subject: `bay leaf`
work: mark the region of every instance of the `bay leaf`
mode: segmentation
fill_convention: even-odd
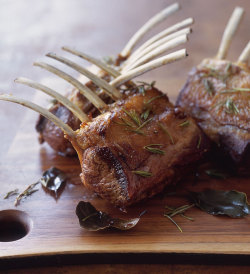
[[[245,193],[236,191],[235,190],[227,191],[208,189],[202,192],[191,192],[190,195],[192,202],[198,207],[204,211],[210,214],[215,215],[226,215],[233,218],[238,218],[243,217],[250,214],[250,206],[247,201],[247,196]]]
[[[121,230],[127,230],[133,228],[139,222],[140,218],[135,218],[124,220],[125,219],[115,218],[104,212],[96,210],[96,209],[92,204],[88,202],[80,201],[77,206],[76,209],[76,216],[77,214],[79,220],[80,226],[90,231],[96,231],[109,228],[115,228]]]

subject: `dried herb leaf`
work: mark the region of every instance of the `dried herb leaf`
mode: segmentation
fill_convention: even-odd
[[[201,135],[199,135],[199,137],[197,145],[197,149],[200,149],[201,141]]]
[[[138,130],[140,130],[142,128],[152,120],[154,118],[149,118],[149,119],[142,123],[137,129]]]
[[[232,98],[228,98],[225,102],[225,111],[230,114],[238,114],[239,112],[239,110],[233,101]]]
[[[126,220],[118,218],[114,218],[109,215],[106,213],[101,211],[97,211],[94,206],[93,206],[88,202],[80,201],[77,206],[76,209],[76,215],[78,216],[79,220],[80,226],[90,231],[96,231],[109,228],[115,228],[121,230],[127,230],[133,228],[139,222],[140,218],[135,218]]]
[[[51,167],[51,168],[45,171],[42,176],[39,180],[38,182],[42,184],[45,188],[57,194],[57,192],[66,180],[66,175],[60,170],[54,167]]]
[[[132,173],[139,175],[143,177],[151,177],[153,174],[149,172],[141,170],[136,170],[131,172],[134,172]]]
[[[235,218],[243,217],[250,214],[250,206],[247,201],[247,197],[245,193],[239,192],[234,190],[230,191],[210,190],[211,189],[200,192],[191,192],[191,200],[194,202],[196,206],[210,214],[215,215],[226,215],[230,217]]]
[[[7,199],[12,196],[18,195],[19,191],[20,190],[16,189],[15,190],[8,192],[4,197],[4,199]]]
[[[35,186],[39,184],[39,182],[35,182],[37,183],[34,183],[29,186],[20,194],[18,196],[16,199],[14,204],[15,206],[19,205],[21,200],[29,196],[38,191],[38,189],[34,189]]]

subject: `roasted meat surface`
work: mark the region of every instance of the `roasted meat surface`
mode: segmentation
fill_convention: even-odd
[[[85,186],[94,191],[102,197],[118,207],[123,208],[162,191],[166,185],[176,183],[182,174],[183,170],[200,159],[209,146],[208,141],[193,119],[171,104],[166,96],[153,87],[144,93],[137,93],[115,103],[111,105],[109,111],[96,117],[90,122],[84,124],[76,131],[77,135],[76,139],[71,141],[78,154],[82,170],[81,178]]]
[[[250,74],[250,68],[245,64],[234,64],[224,60],[209,59],[205,59],[201,64],[191,70],[186,83],[182,89],[177,100],[177,106],[183,109],[194,118],[205,133],[212,141],[218,144],[219,148],[226,152],[236,164],[246,166],[250,164]]]

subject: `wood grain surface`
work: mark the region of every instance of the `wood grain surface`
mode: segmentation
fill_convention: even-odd
[[[33,227],[26,237],[14,242],[0,242],[0,259],[32,257],[37,255],[70,254],[137,253],[186,254],[190,253],[203,254],[250,254],[250,218],[235,220],[210,216],[196,209],[190,210],[190,216],[196,220],[191,222],[178,216],[176,220],[184,230],[182,234],[163,215],[165,205],[183,205],[184,200],[161,195],[132,207],[126,215],[98,198],[94,198],[81,186],[79,176],[80,170],[77,159],[60,157],[46,145],[39,146],[34,128],[37,115],[18,106],[0,101],[0,131],[1,135],[0,166],[0,210],[14,209],[14,198],[2,200],[5,193],[16,188],[22,190],[39,179],[43,171],[52,166],[60,168],[68,174],[69,180],[60,197],[56,200],[42,189],[26,199],[16,208],[28,213],[33,223]],[[146,0],[126,1],[105,0],[91,1],[29,1],[24,1],[4,1],[0,13],[0,30],[2,34],[0,45],[0,86],[1,92],[11,92],[20,96],[40,101],[41,96],[26,87],[13,85],[13,79],[21,75],[48,84],[57,89],[66,90],[69,86],[47,73],[32,67],[32,62],[43,57],[49,51],[59,52],[62,45],[70,45],[97,57],[116,54],[121,50],[131,36],[147,19],[173,1],[153,1]],[[215,56],[224,27],[236,4],[245,7],[246,13],[229,53],[231,60],[236,60],[249,39],[250,13],[250,1],[231,1],[225,0],[215,1],[180,0],[183,9],[151,32],[154,33],[173,23],[190,16],[195,18],[194,31],[187,46],[189,56],[187,60],[163,67],[145,75],[140,80],[157,80],[157,86],[169,95],[174,102],[190,68],[205,58]],[[91,199],[96,206],[120,217],[135,217],[146,208],[147,212],[135,228],[127,232],[107,231],[93,233],[80,228],[75,212],[76,204],[83,199]],[[191,180],[184,182],[185,187],[201,189],[208,187],[220,189],[236,189],[250,194],[249,178],[231,178],[224,180],[215,180],[205,181],[194,187]]]

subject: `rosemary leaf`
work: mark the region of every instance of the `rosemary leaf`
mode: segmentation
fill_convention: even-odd
[[[128,121],[122,117],[121,118],[121,119],[124,123],[125,126],[132,127],[133,128],[135,126]]]
[[[162,144],[150,144],[148,145],[143,147],[143,148],[152,153],[164,155],[165,153],[166,152],[160,149],[156,147],[158,146],[162,146]]]
[[[211,81],[205,78],[203,80],[203,84],[206,90],[211,97],[215,92],[213,84]]]
[[[152,110],[148,108],[141,114],[141,118],[145,120],[147,120],[148,116],[149,117],[151,111]]]
[[[151,118],[147,120],[136,129],[139,130],[142,128],[152,120],[154,118]]]
[[[7,199],[12,196],[18,195],[19,190],[17,189],[14,190],[9,192],[4,196],[4,199]]]
[[[168,218],[171,222],[175,224],[175,225],[182,234],[183,230],[181,228],[169,215],[165,214],[163,215]]]
[[[132,173],[139,175],[143,177],[151,177],[153,174],[149,172],[141,170],[136,170],[131,172],[134,172]]]
[[[210,170],[205,170],[205,172],[208,176],[220,179],[224,179],[227,178],[227,175],[218,171],[219,170],[212,169],[208,169]]]
[[[239,110],[233,101],[232,98],[228,98],[225,102],[226,113],[233,114],[237,115],[239,112]]]
[[[147,105],[160,98],[164,96],[165,95],[160,95],[153,97],[146,102],[144,103]]]
[[[19,205],[19,204],[22,199],[27,197],[31,195],[37,191],[39,190],[37,189],[35,189],[33,188],[41,182],[37,182],[35,183],[34,183],[29,186],[20,194],[18,196],[15,201],[15,205],[14,203],[15,206]]]
[[[181,127],[184,127],[189,125],[191,123],[187,120],[178,125]]]
[[[137,134],[146,136],[146,135],[143,131],[136,129],[124,129],[127,131],[133,132]]]
[[[226,93],[241,92],[250,92],[250,89],[248,88],[235,88],[231,89],[227,89],[223,91],[219,92],[222,93]]]
[[[201,144],[201,135],[199,135],[199,137],[197,145],[197,149],[199,149]]]
[[[167,134],[170,139],[171,143],[174,144],[174,141],[172,137],[165,126],[161,123],[160,122],[158,123],[161,129]]]

